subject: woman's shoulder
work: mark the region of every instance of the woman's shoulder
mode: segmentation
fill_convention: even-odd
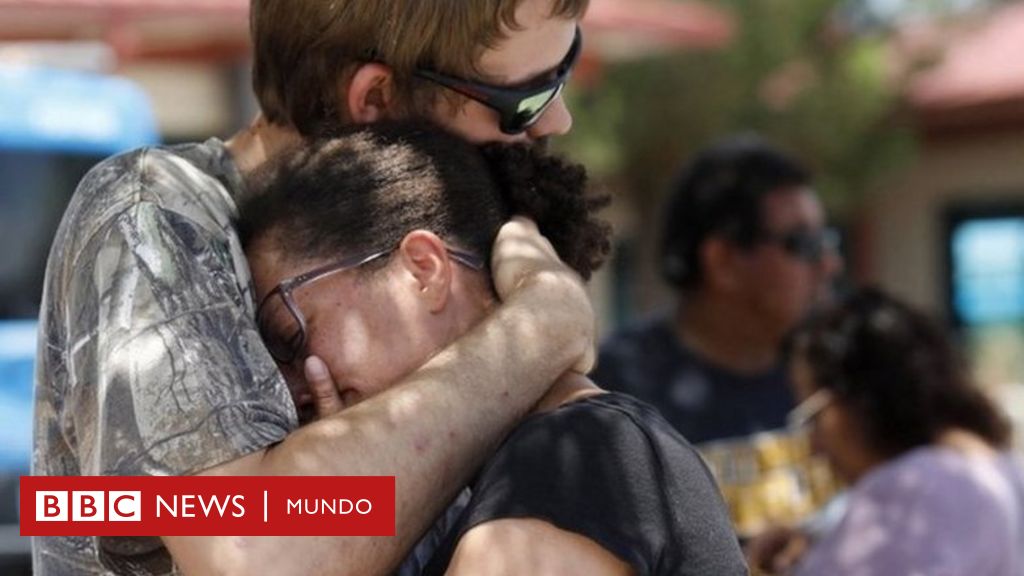
[[[556,434],[562,438],[570,437],[589,438],[598,433],[606,434],[613,433],[634,437],[638,441],[666,435],[689,448],[689,444],[665,421],[654,407],[630,395],[617,392],[602,392],[569,402],[550,410],[536,414],[524,420],[513,434],[527,436]]]
[[[861,497],[877,502],[914,503],[918,509],[948,510],[952,513],[965,512],[977,515],[989,510],[997,516],[1005,516],[1024,507],[1020,488],[1024,474],[1017,460],[1006,453],[968,454],[942,446],[927,446],[915,449],[893,460],[863,479],[854,491]]]
[[[851,491],[848,510],[839,527],[814,548],[798,573],[802,575],[833,573],[855,566],[864,570],[888,574],[1010,574],[1005,567],[1015,565],[1018,543],[1014,535],[1022,513],[1021,491],[1013,487],[1013,471],[1006,469],[1007,458],[1003,454],[969,455],[944,447],[928,446],[913,450],[885,464],[860,480]]]
[[[515,470],[559,469],[560,473],[585,472],[597,479],[607,476],[609,483],[628,484],[655,480],[677,485],[695,482],[710,483],[712,478],[704,462],[690,443],[664,420],[655,408],[627,394],[605,392],[564,404],[554,409],[528,417],[511,433],[492,461],[492,465],[500,462]]]
[[[472,518],[479,522],[497,518],[538,518],[560,528],[586,536],[631,564],[637,573],[680,574],[738,574],[743,572],[742,556],[717,487],[699,455],[646,404],[624,394],[606,393],[588,396],[528,418],[513,432],[487,465],[473,487]]]

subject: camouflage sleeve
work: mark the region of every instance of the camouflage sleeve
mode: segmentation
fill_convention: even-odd
[[[142,200],[109,219],[82,248],[65,285],[67,321],[80,332],[68,342],[72,383],[63,410],[65,428],[74,439],[81,474],[142,475],[187,475],[223,463],[281,441],[298,423],[286,384],[259,339],[247,295],[248,278],[239,279],[237,258],[244,258],[222,230],[210,230],[179,212]]]

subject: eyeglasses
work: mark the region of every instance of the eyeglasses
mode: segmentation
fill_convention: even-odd
[[[787,415],[786,419],[787,425],[791,428],[801,428],[812,422],[820,413],[825,408],[835,399],[829,389],[821,388],[813,393],[801,402],[792,410]]]
[[[840,242],[838,232],[830,227],[816,230],[800,229],[784,233],[762,232],[758,237],[758,241],[772,243],[777,245],[790,255],[810,264],[816,264],[822,261],[826,254],[838,252]]]
[[[520,87],[506,87],[476,82],[425,69],[418,69],[413,72],[415,77],[430,81],[459,93],[497,111],[500,116],[500,128],[503,133],[513,135],[521,133],[539,120],[546,110],[560,95],[580,55],[582,42],[581,30],[577,27],[573,42],[568,52],[563,60],[552,73],[553,77],[549,80],[542,80],[532,85]]]
[[[294,297],[294,293],[297,289],[337,273],[362,267],[389,255],[396,249],[391,249],[353,257],[345,258],[282,281],[264,297],[257,309],[256,318],[259,332],[271,356],[278,362],[285,365],[290,364],[300,357],[305,349],[307,338],[307,322]],[[448,253],[453,260],[474,270],[483,270],[484,262],[478,257],[466,252],[448,248]]]

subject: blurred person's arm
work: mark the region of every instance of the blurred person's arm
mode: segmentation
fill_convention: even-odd
[[[789,574],[807,551],[810,545],[809,537],[799,527],[784,525],[776,525],[765,530],[750,540],[744,550],[748,562],[755,574],[778,575]]]
[[[845,515],[849,502],[849,492],[844,491],[834,496],[804,521],[794,526],[781,524],[770,526],[754,537],[743,546],[743,552],[752,568],[759,570],[765,574],[790,574],[813,545],[827,534],[837,528]]]
[[[315,538],[163,537],[177,565],[187,574],[303,574],[320,573],[366,575],[391,571],[509,428],[523,416],[562,371],[574,364],[584,370],[592,357],[593,313],[578,277],[555,258],[553,250],[532,225],[519,222],[503,228],[495,247],[494,274],[496,287],[504,302],[492,315],[394,388],[290,434],[279,444],[204,471],[211,475],[396,475],[396,538],[347,537]]]
[[[798,524],[794,525],[781,524],[770,526],[752,538],[744,547],[744,552],[751,567],[770,575],[789,574],[814,544],[836,528],[846,514],[849,500],[849,492],[843,491],[836,495],[817,511]]]

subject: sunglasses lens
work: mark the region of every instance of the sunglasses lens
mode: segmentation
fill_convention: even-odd
[[[558,97],[564,84],[560,83],[555,86],[544,90],[520,100],[515,111],[507,115],[502,124],[503,131],[510,134],[518,134],[536,122],[543,114],[551,103]]]
[[[813,232],[803,231],[790,234],[782,238],[782,245],[785,250],[794,256],[811,263],[817,263],[829,252],[837,252],[839,243],[838,236],[834,230],[828,229]]]
[[[533,118],[540,115],[552,101],[559,90],[559,86],[538,93],[521,101],[516,115],[522,115]]]
[[[789,236],[785,238],[783,246],[789,253],[796,257],[809,262],[817,262],[822,255],[823,249],[819,236],[808,233],[797,233]]]
[[[798,404],[787,416],[787,425],[792,428],[798,428],[805,427],[813,422],[824,409],[831,403],[832,399],[831,393],[824,389],[820,389]]]
[[[298,320],[291,312],[287,306],[281,293],[277,292],[266,301],[260,309],[258,319],[259,332],[268,350],[274,359],[283,363],[291,363],[298,355],[303,341],[303,330]]]
[[[821,238],[823,251],[838,252],[840,248],[840,236],[838,230],[831,228],[829,228],[822,231]]]

